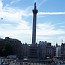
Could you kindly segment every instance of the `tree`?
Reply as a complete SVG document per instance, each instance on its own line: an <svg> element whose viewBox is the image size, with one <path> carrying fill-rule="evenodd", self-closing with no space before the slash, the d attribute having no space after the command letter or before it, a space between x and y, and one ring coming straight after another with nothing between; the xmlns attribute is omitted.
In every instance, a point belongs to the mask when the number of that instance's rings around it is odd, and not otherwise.
<svg viewBox="0 0 65 65"><path fill-rule="evenodd" d="M11 45L12 44L6 43L5 46L5 56L9 55L13 55L14 53L13 49Z"/></svg>

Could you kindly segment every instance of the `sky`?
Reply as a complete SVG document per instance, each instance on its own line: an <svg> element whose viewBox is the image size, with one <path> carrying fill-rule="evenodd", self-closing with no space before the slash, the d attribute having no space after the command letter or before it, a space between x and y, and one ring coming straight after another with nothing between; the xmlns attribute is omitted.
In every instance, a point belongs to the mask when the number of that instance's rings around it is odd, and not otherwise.
<svg viewBox="0 0 65 65"><path fill-rule="evenodd" d="M39 43L39 41L46 41L51 42L54 46L56 43L61 44L63 42L65 42L65 0L0 0L0 38L3 38L8 37L20 40L22 43L26 43L31 44L32 42L31 43L32 39L32 29L33 19L33 15L32 11L34 7L34 2L36 2L37 7L38 11L37 18L37 25L35 26L37 26L36 30L37 28L36 33L36 42Z"/></svg>

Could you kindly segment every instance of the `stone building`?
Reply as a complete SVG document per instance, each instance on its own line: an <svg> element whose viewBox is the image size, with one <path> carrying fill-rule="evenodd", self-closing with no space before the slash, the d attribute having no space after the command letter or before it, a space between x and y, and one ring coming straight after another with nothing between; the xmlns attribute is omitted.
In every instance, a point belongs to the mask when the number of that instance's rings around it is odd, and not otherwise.
<svg viewBox="0 0 65 65"><path fill-rule="evenodd" d="M61 55L62 59L65 59L65 43L62 43L61 46Z"/></svg>

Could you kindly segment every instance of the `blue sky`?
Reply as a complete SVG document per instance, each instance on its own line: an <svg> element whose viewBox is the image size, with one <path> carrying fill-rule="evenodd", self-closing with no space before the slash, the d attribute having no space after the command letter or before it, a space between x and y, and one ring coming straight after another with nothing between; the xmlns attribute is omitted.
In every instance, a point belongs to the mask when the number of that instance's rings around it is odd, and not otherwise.
<svg viewBox="0 0 65 65"><path fill-rule="evenodd" d="M37 33L37 37L36 42L39 43L39 41L46 41L51 42L54 46L57 41L58 44L62 44L61 43L63 39L63 42L65 42L65 0L0 0L0 37L3 38L7 37L14 38L21 40L22 43L28 42L26 43L31 44L32 36L32 21L33 23L32 15L32 11L34 3L35 1L37 4L38 13L37 16L37 31L36 29Z"/></svg>

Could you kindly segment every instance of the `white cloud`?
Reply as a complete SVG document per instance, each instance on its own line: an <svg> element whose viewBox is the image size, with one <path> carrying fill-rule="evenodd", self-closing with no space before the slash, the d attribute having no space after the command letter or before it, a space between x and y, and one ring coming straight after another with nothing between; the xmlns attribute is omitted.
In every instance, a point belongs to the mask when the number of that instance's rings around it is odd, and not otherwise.
<svg viewBox="0 0 65 65"><path fill-rule="evenodd" d="M30 28L29 23L25 21L23 21L20 23L19 24L17 27L17 29L22 29L27 30L25 29L29 30Z"/></svg>
<svg viewBox="0 0 65 65"><path fill-rule="evenodd" d="M2 11L3 5L2 0L0 0L0 11Z"/></svg>
<svg viewBox="0 0 65 65"><path fill-rule="evenodd" d="M48 0L42 0L38 6L38 8L44 3Z"/></svg>
<svg viewBox="0 0 65 65"><path fill-rule="evenodd" d="M4 12L0 12L0 16L1 14L0 18L1 16L4 20L9 21L15 21L13 22L18 21L20 21L18 20L22 18L20 18L18 13L14 13Z"/></svg>
<svg viewBox="0 0 65 65"><path fill-rule="evenodd" d="M65 12L39 12L38 15L44 15L42 14L49 15L54 15L65 14Z"/></svg>
<svg viewBox="0 0 65 65"><path fill-rule="evenodd" d="M41 23L36 26L38 26L37 35L54 35L65 34L65 31L61 29L56 30L54 25L50 23Z"/></svg>
<svg viewBox="0 0 65 65"><path fill-rule="evenodd" d="M26 16L25 12L23 10L19 10L11 8L7 9L3 9L2 13L1 11L0 14L0 18L2 18L7 21L20 22L21 21L23 16Z"/></svg>
<svg viewBox="0 0 65 65"><path fill-rule="evenodd" d="M11 3L11 5L20 1L22 0L11 0L10 5Z"/></svg>

